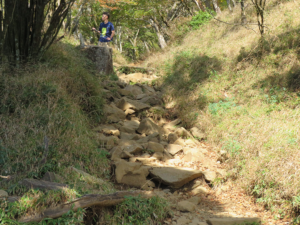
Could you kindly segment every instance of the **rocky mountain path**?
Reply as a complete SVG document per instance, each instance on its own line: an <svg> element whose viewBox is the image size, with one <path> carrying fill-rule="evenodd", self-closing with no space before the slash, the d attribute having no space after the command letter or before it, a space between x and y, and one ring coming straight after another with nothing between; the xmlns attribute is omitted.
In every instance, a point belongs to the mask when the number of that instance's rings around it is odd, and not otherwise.
<svg viewBox="0 0 300 225"><path fill-rule="evenodd" d="M98 141L103 148L107 149L114 168L114 179L120 189L140 189L153 191L170 202L173 213L172 217L164 221L165 224L180 225L188 224L193 225L241 224L245 222L251 223L260 221L264 224L290 224L287 222L274 220L274 216L257 204L231 181L225 182L220 182L227 174L227 166L225 162L228 156L224 151L217 153L201 139L206 136L201 132L201 127L194 127L188 130L182 125L180 118L172 118L171 112L172 108L165 104L163 100L163 94L159 88L151 86L152 80L157 79L153 71L141 68L144 72L131 73L133 68L127 67L122 69L118 68L119 81L103 81L106 99L105 112L107 116L107 124L103 124L96 128Z"/></svg>

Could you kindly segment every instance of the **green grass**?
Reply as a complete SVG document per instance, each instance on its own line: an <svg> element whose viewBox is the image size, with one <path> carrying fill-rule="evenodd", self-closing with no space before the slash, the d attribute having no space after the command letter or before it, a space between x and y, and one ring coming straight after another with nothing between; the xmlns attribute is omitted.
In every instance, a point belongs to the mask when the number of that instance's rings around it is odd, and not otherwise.
<svg viewBox="0 0 300 225"><path fill-rule="evenodd" d="M56 173L62 176L67 184L79 193L83 194L90 193L112 193L114 189L108 180L109 176L109 161L97 142L93 128L104 121L104 114L103 109L104 101L100 79L95 72L94 64L86 58L82 52L69 39L52 46L40 61L26 66L21 69L12 71L6 70L0 78L0 174L5 176L10 175L14 177L9 181L1 180L1 188L12 194L21 196L27 193L27 189L17 184L21 179L28 178L41 179L47 171ZM73 173L70 167L78 168L96 177L100 177L107 180L106 185L89 184L79 176Z"/></svg>
<svg viewBox="0 0 300 225"><path fill-rule="evenodd" d="M167 201L161 198L156 196L148 199L146 199L139 197L127 197L125 201L117 206L112 220L113 221L118 224L124 224L128 225L133 224L138 225L149 224L153 224L154 221L156 225L157 224L163 224L163 220L169 216L171 212Z"/></svg>

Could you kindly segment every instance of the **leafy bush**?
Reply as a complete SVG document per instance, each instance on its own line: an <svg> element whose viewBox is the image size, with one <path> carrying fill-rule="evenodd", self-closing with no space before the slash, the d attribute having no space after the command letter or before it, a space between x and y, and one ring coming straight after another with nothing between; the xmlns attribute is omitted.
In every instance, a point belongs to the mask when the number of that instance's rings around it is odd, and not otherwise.
<svg viewBox="0 0 300 225"><path fill-rule="evenodd" d="M206 11L206 12L199 11L199 13L197 15L193 16L191 22L190 20L190 24L194 30L195 29L196 29L202 25L205 24L213 18L213 15L210 13Z"/></svg>

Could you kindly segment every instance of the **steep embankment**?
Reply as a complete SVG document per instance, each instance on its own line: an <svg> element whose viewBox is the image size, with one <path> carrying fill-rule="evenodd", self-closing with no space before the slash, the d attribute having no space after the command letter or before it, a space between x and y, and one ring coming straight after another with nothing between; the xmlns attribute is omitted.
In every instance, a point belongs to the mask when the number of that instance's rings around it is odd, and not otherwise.
<svg viewBox="0 0 300 225"><path fill-rule="evenodd" d="M258 44L260 37L255 26L251 26L256 32L241 26L230 26L214 20L196 30L189 32L184 39L170 46L165 52L157 53L149 57L143 64L147 66L160 68L162 77L158 81L164 91L164 96L168 107L174 107L178 116L184 121L187 127L196 126L205 133L207 142L214 146L216 151L225 150L231 157L226 162L232 165L232 169L227 179L234 179L238 178L235 182L245 188L250 195L254 195L259 202L276 212L275 218L283 218L292 211L297 215L300 206L299 195L300 180L299 167L299 118L299 88L300 72L299 53L300 47L299 24L299 3L295 1L273 1L268 3L265 17L267 28L263 48ZM221 16L222 21L239 22L240 10L236 9L233 15L225 13ZM250 7L247 13L249 21L255 23L256 19L254 11Z"/></svg>
<svg viewBox="0 0 300 225"><path fill-rule="evenodd" d="M0 175L9 177L9 179L1 179L0 187L5 190L11 195L19 195L24 193L22 186L17 184L23 177L41 179L48 170L65 176L66 182L81 194L93 188L78 180L78 176L69 167L82 169L99 177L106 177L109 173L109 166L105 151L100 150L91 130L95 123L100 123L103 119L103 108L104 100L102 96L102 87L93 72L93 64L85 58L83 54L68 41L61 43L55 44L38 64L31 64L26 68L14 71L8 70L0 77L0 119L1 123L0 142ZM103 192L111 192L109 184L107 189Z"/></svg>

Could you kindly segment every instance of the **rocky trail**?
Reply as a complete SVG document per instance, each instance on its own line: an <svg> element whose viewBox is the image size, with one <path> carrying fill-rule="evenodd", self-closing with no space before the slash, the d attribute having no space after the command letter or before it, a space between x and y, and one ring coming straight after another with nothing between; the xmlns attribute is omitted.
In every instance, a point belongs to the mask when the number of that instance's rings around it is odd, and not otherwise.
<svg viewBox="0 0 300 225"><path fill-rule="evenodd" d="M169 112L173 109L164 106L163 95L157 88L150 86L152 80L157 78L152 71L145 69L143 73L131 73L125 74L123 70L119 68L119 81L107 81L103 82L106 94L107 104L105 108L108 123L97 127L100 143L109 151L111 160L114 168L115 180L121 190L128 187L150 191L154 191L158 195L169 200L174 212L173 217L166 220L164 224L181 225L187 224L194 225L217 225L251 223L260 221L264 224L289 224L289 222L275 221L274 216L270 212L255 204L253 199L236 187L232 182L213 184L216 179L225 177L227 173L227 166L224 162L227 158L227 153L223 151L217 153L210 148L211 147L200 140L205 136L196 126L188 130L183 126L179 118L170 120ZM128 66L126 71L131 71Z"/></svg>
<svg viewBox="0 0 300 225"><path fill-rule="evenodd" d="M72 208L74 203L76 209L89 207L94 205L111 206L118 204L123 201L126 195L136 196L140 194L149 197L155 195L165 199L170 203L172 211L171 217L165 220L163 224L178 225L215 225L250 224L291 224L284 220L274 220L275 215L255 203L253 199L236 186L233 181L220 182L227 174L228 167L225 162L228 157L226 151L216 152L208 145L202 141L205 136L197 126L187 130L183 125L180 119L172 116L172 106L164 103L163 94L157 87L151 86L152 80L156 79L155 72L151 69L132 67L124 68L118 67L118 81L107 80L103 82L106 103L104 108L107 122L98 126L94 129L96 138L102 149L106 149L112 165L112 178L116 188L119 192L108 195L89 194L81 198L54 208L49 208L36 215L28 215L21 218L19 222L40 221L44 218L57 218ZM55 190L67 187L62 177L48 171L42 180L30 179L24 179L18 183L24 186L48 190ZM73 167L69 168L83 177L86 182L91 183L97 182L100 186L106 182L101 180ZM18 196L8 196L5 191L0 190L0 198L6 198L11 202L19 200ZM136 69L143 71L134 73Z"/></svg>

